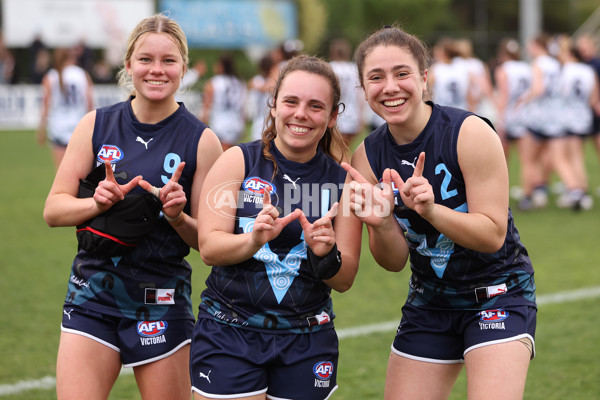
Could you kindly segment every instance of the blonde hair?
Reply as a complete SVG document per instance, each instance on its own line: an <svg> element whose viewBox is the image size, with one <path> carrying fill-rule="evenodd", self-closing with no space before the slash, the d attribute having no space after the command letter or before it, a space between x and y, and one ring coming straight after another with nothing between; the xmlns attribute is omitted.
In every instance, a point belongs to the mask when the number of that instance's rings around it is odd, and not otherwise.
<svg viewBox="0 0 600 400"><path fill-rule="evenodd" d="M183 59L184 68L187 68L189 62L188 47L187 39L181 27L164 13L160 13L144 19L138 23L128 38L126 52L123 65L117 75L120 86L126 88L133 89L132 80L126 70L126 66L131 60L138 39L148 33L162 33L168 35L175 43Z"/></svg>

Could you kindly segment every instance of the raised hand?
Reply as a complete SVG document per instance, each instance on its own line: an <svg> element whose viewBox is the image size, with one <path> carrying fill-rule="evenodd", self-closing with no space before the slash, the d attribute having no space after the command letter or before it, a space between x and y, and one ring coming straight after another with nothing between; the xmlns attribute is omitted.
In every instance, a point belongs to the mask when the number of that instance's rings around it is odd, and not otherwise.
<svg viewBox="0 0 600 400"><path fill-rule="evenodd" d="M418 159L412 176L404 182L402 180L395 170L391 176L400 192L402 200L406 206L412 209L425 218L430 214L433 209L435 199L432 187L423 175L425 159L425 153L421 152Z"/></svg>
<svg viewBox="0 0 600 400"><path fill-rule="evenodd" d="M325 215L311 224L308 220L306 216L301 210L296 210L300 212L298 218L304 232L304 237L307 244L316 256L323 257L329 253L336 242L332 221L338 213L338 203L337 201Z"/></svg>
<svg viewBox="0 0 600 400"><path fill-rule="evenodd" d="M178 182L185 166L185 162L181 162L173 174L170 180L161 188L156 188L148 182L144 180L139 180L139 186L147 191L156 195L160 199L163 204L163 213L168 217L172 219L176 219L180 216L187 201L185 193L182 186Z"/></svg>
<svg viewBox="0 0 600 400"><path fill-rule="evenodd" d="M287 226L292 221L298 218L301 212L298 209L284 217L279 218L279 212L271 203L270 195L268 190L264 190L263 201L263 208L257 216L255 220L252 232L252 241L261 247L269 241L277 237L285 226Z"/></svg>
<svg viewBox="0 0 600 400"><path fill-rule="evenodd" d="M364 223L371 226L377 226L384 222L384 220L392 215L394 207L394 194L391 182L392 170L388 169L384 171L380 188L370 183L354 168L344 162L340 165L350 174L352 181L347 186L349 191L347 195L349 200L349 206L351 211Z"/></svg>
<svg viewBox="0 0 600 400"><path fill-rule="evenodd" d="M137 176L127 183L123 185L118 184L114 176L111 164L109 161L105 161L105 170L106 177L98 185L95 190L93 197L98 208L103 212L107 210L117 202L122 200L132 189L138 185L142 178L141 176Z"/></svg>

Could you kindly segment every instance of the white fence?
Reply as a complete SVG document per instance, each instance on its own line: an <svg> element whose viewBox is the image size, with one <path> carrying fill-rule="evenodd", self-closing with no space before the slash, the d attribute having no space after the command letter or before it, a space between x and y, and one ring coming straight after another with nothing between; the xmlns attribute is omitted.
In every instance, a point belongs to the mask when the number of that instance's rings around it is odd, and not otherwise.
<svg viewBox="0 0 600 400"><path fill-rule="evenodd" d="M40 85L26 84L20 84L16 85L0 85L0 130L4 130L37 129L40 120L41 112L42 93ZM128 94L125 90L115 85L97 85L94 86L94 104L96 108L116 103L127 98ZM198 115L201 105L201 95L199 92L187 91L177 96L177 101L183 101L187 109L195 115Z"/></svg>

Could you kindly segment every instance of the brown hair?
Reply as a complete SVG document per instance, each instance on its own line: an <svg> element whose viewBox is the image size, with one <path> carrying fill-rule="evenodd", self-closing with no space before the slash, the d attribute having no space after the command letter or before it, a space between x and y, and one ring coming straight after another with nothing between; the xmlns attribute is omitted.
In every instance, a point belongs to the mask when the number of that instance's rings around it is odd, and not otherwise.
<svg viewBox="0 0 600 400"><path fill-rule="evenodd" d="M59 84L62 93L66 95L66 90L64 86L63 75L63 70L67 65L75 63L75 57L72 49L68 48L56 48L53 55L54 63L54 69L58 72Z"/></svg>
<svg viewBox="0 0 600 400"><path fill-rule="evenodd" d="M417 62L421 75L425 75L425 70L429 67L430 59L428 52L424 44L415 36L404 31L398 27L386 25L386 26L373 33L358 46L354 54L354 58L358 68L360 82L363 87L363 75L365 58L376 46L395 46L407 49L413 56Z"/></svg>
<svg viewBox="0 0 600 400"><path fill-rule="evenodd" d="M131 86L131 77L127 74L125 66L130 62L137 42L139 38L148 33L163 33L169 36L177 46L182 57L184 66L186 69L189 62L187 38L179 25L173 20L167 17L163 12L141 20L131 33L128 39L126 53L124 59L124 63L118 74L119 85L123 87L127 87Z"/></svg>
<svg viewBox="0 0 600 400"><path fill-rule="evenodd" d="M286 62L279 75L275 86L273 90L273 96L269 105L271 108L275 108L279 91L283 81L289 73L296 71L303 71L315 74L324 77L330 84L332 95L332 104L331 115L337 111L340 105L341 91L339 81L336 75L329 64L325 61L316 57L304 55L300 55L293 58ZM327 128L324 135L319 142L318 146L322 151L340 162L347 158L348 148L336 126L332 128ZM275 160L270 151L271 142L277 135L275 122L275 118L269 113L266 123L266 127L262 134L263 153L264 157L272 162L274 166L274 176L277 172L278 168Z"/></svg>

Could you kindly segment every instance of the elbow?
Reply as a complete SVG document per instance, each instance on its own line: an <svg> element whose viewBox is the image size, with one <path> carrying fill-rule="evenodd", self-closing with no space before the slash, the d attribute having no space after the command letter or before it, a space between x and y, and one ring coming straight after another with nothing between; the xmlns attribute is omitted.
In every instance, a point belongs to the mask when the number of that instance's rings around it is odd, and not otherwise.
<svg viewBox="0 0 600 400"><path fill-rule="evenodd" d="M51 213L49 213L47 209L44 209L43 214L43 218L48 226L51 228L56 227L60 226L59 225Z"/></svg>
<svg viewBox="0 0 600 400"><path fill-rule="evenodd" d="M487 239L480 242L480 248L475 250L485 253L494 253L500 250L503 246L505 242L506 238L506 228L500 230L497 232L488 236Z"/></svg>
<svg viewBox="0 0 600 400"><path fill-rule="evenodd" d="M339 282L335 282L335 283L331 282L330 286L335 290L340 293L343 293L347 291L352 287L354 280L355 279L350 279L352 280L340 280Z"/></svg>
<svg viewBox="0 0 600 400"><path fill-rule="evenodd" d="M208 249L204 246L199 245L198 248L203 263L209 266L217 265L215 258Z"/></svg>
<svg viewBox="0 0 600 400"><path fill-rule="evenodd" d="M499 238L491 240L487 243L485 243L483 247L478 251L480 251L484 253L494 253L500 250L504 244L505 242L505 237L501 237L503 238Z"/></svg>

